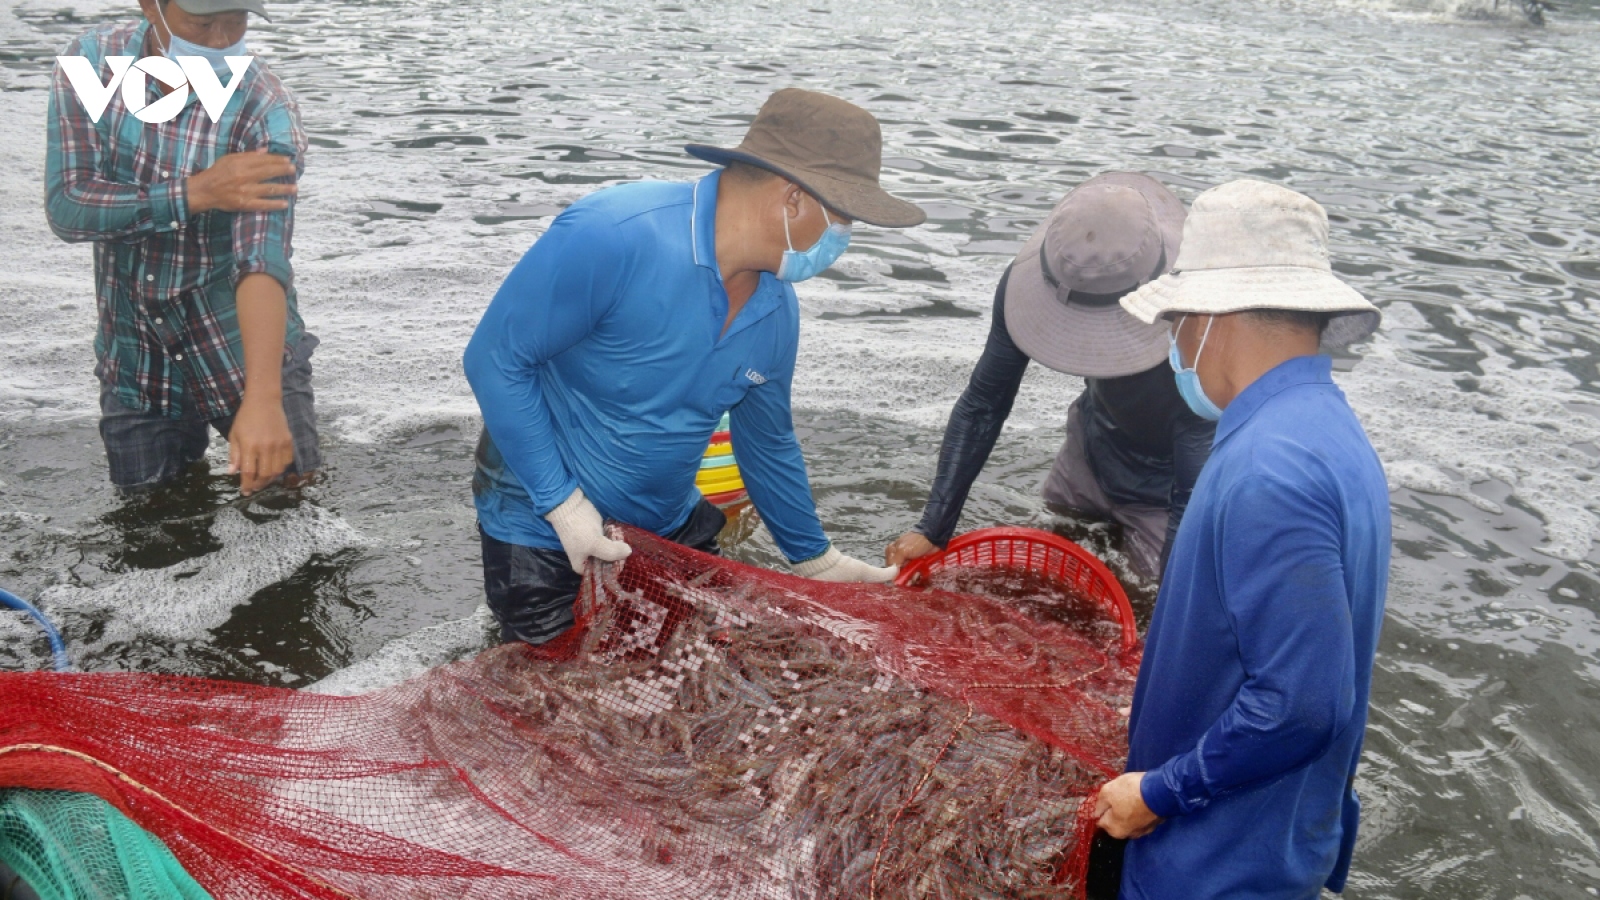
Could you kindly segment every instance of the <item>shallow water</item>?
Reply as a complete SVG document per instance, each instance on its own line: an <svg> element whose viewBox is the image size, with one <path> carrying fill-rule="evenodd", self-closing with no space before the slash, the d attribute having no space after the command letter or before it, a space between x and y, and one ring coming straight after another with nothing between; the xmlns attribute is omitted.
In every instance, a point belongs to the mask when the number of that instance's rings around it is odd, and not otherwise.
<svg viewBox="0 0 1600 900"><path fill-rule="evenodd" d="M133 9L121 0L23 0L0 7L0 585L40 601L61 621L85 669L141 668L303 686L429 627L324 688L353 691L479 645L483 631L469 483L475 411L458 355L499 280L560 207L600 185L639 177L689 179L705 168L679 151L687 140L732 144L769 91L790 84L829 90L864 104L884 121L891 186L929 209L929 224L905 233L864 228L838 268L800 290L805 315L795 412L825 522L844 550L869 557L918 518L943 421L980 349L995 280L1022 239L1071 185L1107 167L1150 170L1185 197L1233 176L1267 177L1314 195L1330 209L1338 271L1386 309L1384 330L1339 363L1339 377L1381 451L1395 489L1396 560L1360 788L1367 807L1349 897L1580 898L1600 893L1600 491L1600 156L1600 6L1570 1L1539 31L1485 2L1110 2L1079 10L953 0L702 6L486 1L298 4L254 32L255 45L299 96L313 144L299 208L296 267L305 318L324 343L314 362L329 479L303 496L241 502L223 478L200 476L161 497L126 503L111 495L95 426L90 251L51 236L40 205L49 58L79 31ZM1077 382L1034 368L962 524L1054 524L1121 563L1104 529L1051 519L1036 496ZM21 619L0 614L0 666L42 666L46 648ZM760 531L735 551L756 563L778 559Z"/></svg>

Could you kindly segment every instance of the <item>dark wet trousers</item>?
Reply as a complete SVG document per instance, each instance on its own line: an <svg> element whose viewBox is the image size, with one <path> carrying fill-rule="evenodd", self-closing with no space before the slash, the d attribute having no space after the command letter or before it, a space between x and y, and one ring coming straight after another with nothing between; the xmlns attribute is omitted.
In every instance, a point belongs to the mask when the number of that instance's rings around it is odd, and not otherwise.
<svg viewBox="0 0 1600 900"><path fill-rule="evenodd" d="M187 404L179 408L180 415L173 417L161 413L143 412L125 407L112 388L102 385L100 399L102 416L99 427L109 464L111 480L118 488L131 491L153 488L172 482L204 457L210 442L209 429L214 429L226 439L232 430L233 414L208 421ZM285 475L310 474L322 467L314 408L311 356L320 341L307 331L285 356L281 376L282 403L294 447L294 458Z"/></svg>
<svg viewBox="0 0 1600 900"><path fill-rule="evenodd" d="M573 608L582 579L572 568L565 551L529 547L500 541L484 533L480 527L487 604L500 625L502 641L518 640L531 644L543 644L559 636L573 626L575 620ZM721 555L716 537L727 522L721 509L702 499L681 527L663 536L668 540L706 553Z"/></svg>

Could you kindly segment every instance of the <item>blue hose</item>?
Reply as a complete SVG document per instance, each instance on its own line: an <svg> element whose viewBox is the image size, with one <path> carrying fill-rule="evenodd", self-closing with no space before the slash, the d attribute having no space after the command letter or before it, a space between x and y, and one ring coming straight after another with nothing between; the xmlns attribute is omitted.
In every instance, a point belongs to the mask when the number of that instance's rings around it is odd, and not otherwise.
<svg viewBox="0 0 1600 900"><path fill-rule="evenodd" d="M70 671L71 665L60 633L44 614L30 603L0 588L0 605L24 612L36 621L46 634L53 653L55 671Z"/></svg>

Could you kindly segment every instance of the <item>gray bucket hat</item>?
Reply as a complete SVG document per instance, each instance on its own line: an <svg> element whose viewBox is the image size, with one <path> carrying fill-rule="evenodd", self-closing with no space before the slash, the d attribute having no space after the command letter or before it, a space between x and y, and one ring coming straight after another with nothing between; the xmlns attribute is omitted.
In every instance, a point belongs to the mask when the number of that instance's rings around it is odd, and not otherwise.
<svg viewBox="0 0 1600 900"><path fill-rule="evenodd" d="M1254 309L1296 310L1327 313L1331 316L1321 338L1322 350L1336 349L1371 335L1379 325L1381 314L1372 303L1332 273L1329 249L1329 223L1325 209L1311 198L1278 185L1247 179L1222 184L1197 196L1185 226L1183 246L1175 271L1122 298L1122 306L1144 322L1159 323L1161 319L1184 314L1215 315Z"/></svg>
<svg viewBox="0 0 1600 900"><path fill-rule="evenodd" d="M689 155L721 165L739 161L772 171L795 183L820 200L825 206L856 220L883 227L908 227L920 224L927 218L921 208L887 194L879 184L882 139L879 123L868 111L834 96L789 87L773 93L761 108L740 145L732 149L692 143L684 148Z"/></svg>
<svg viewBox="0 0 1600 900"><path fill-rule="evenodd" d="M1008 334L1029 357L1054 370L1085 377L1118 377L1145 371L1167 359L1168 352L1167 327L1143 323L1124 311L1117 301L1120 295L1166 273L1178 257L1185 219L1184 205L1171 191L1147 174L1109 171L1088 180L1069 193L1027 241L1013 263L1003 299Z"/></svg>
<svg viewBox="0 0 1600 900"><path fill-rule="evenodd" d="M244 10L269 19L263 0L172 0L187 13L199 16Z"/></svg>

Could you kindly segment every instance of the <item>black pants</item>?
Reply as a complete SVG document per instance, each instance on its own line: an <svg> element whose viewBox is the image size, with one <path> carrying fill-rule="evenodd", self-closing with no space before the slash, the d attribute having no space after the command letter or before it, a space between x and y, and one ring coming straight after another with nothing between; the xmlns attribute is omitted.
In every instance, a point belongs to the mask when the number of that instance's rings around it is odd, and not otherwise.
<svg viewBox="0 0 1600 900"><path fill-rule="evenodd" d="M1119 896L1126 840L1115 839L1103 832L1097 831L1092 842L1087 875L1086 894L1088 900L1116 900Z"/></svg>
<svg viewBox="0 0 1600 900"><path fill-rule="evenodd" d="M485 586L488 606L500 624L502 641L518 640L531 644L542 644L554 639L572 627L575 621L573 607L583 577L573 570L565 551L529 547L500 541L484 533L480 525ZM671 541L704 552L721 555L716 539L726 522L725 513L702 498L682 526L664 537Z"/></svg>

